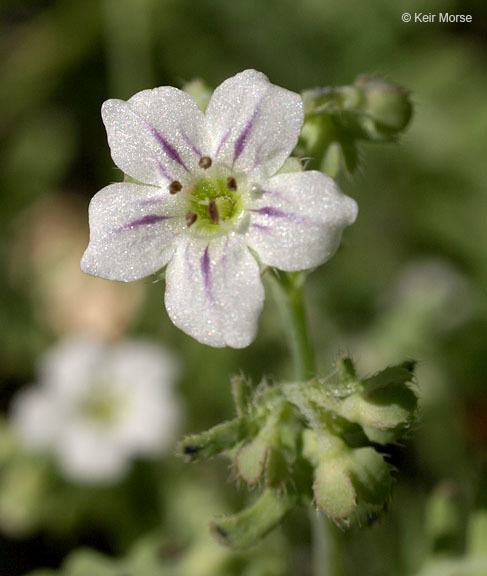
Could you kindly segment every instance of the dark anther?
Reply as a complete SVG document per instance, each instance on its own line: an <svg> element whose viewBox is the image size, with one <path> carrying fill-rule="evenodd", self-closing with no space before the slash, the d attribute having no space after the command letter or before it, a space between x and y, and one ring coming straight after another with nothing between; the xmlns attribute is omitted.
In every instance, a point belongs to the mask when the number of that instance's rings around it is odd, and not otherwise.
<svg viewBox="0 0 487 576"><path fill-rule="evenodd" d="M169 185L169 191L171 194L175 194L181 190L182 189L182 185L178 180L174 181Z"/></svg>
<svg viewBox="0 0 487 576"><path fill-rule="evenodd" d="M187 455L192 455L196 454L200 451L201 447L188 445L189 446L185 446L183 452Z"/></svg>
<svg viewBox="0 0 487 576"><path fill-rule="evenodd" d="M237 189L237 183L235 178L231 176L229 176L226 181L227 187L229 191L236 191Z"/></svg>
<svg viewBox="0 0 487 576"><path fill-rule="evenodd" d="M195 222L197 218L197 214L191 211L188 211L186 214L185 219L186 217L186 223L189 228Z"/></svg>
<svg viewBox="0 0 487 576"><path fill-rule="evenodd" d="M199 163L199 167L206 170L207 169L212 165L212 161L210 157L208 156L204 156L200 158Z"/></svg>
<svg viewBox="0 0 487 576"><path fill-rule="evenodd" d="M214 223L218 223L219 221L219 215L218 208L216 202L214 198L211 198L209 202L208 209L208 213L210 220Z"/></svg>

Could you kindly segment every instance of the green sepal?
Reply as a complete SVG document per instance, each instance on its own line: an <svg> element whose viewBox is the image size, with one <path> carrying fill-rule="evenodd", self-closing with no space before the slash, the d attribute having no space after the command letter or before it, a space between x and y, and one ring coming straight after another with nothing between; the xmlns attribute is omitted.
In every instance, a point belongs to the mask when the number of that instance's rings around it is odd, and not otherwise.
<svg viewBox="0 0 487 576"><path fill-rule="evenodd" d="M205 112L212 95L212 91L209 87L205 82L205 81L199 78L196 78L186 83L182 86L182 90L192 97L192 98L200 109Z"/></svg>
<svg viewBox="0 0 487 576"><path fill-rule="evenodd" d="M260 434L242 446L238 452L236 460L237 471L239 476L245 480L249 485L253 485L259 482L264 471L267 459L270 449L269 445L263 435Z"/></svg>
<svg viewBox="0 0 487 576"><path fill-rule="evenodd" d="M303 383L284 385L284 392L289 401L297 407L314 428L318 428L324 423L340 435L350 430L347 422L361 426L365 434L370 441L381 444L395 442L409 430L416 416L418 400L416 392L409 384L413 377L414 363L408 362L388 368L363 381L357 378L352 361L348 358L342 358L337 363L337 372L330 378Z"/></svg>
<svg viewBox="0 0 487 576"><path fill-rule="evenodd" d="M306 158L310 158L309 169L319 169L335 179L343 171L353 173L359 165L359 158L357 143L361 140L380 142L394 141L405 130L411 119L413 109L409 93L404 89L389 81L380 78L361 76L351 85L334 88L321 88L302 92L305 114L305 119L296 153Z"/></svg>
<svg viewBox="0 0 487 576"><path fill-rule="evenodd" d="M141 182L133 177L129 175L124 173L124 178L123 182L126 183L141 185L146 186L148 185Z"/></svg>
<svg viewBox="0 0 487 576"><path fill-rule="evenodd" d="M250 547L271 531L281 522L288 512L296 506L297 501L296 496L288 494L279 494L268 487L253 504L242 511L234 515L217 518L211 523L210 530L214 537L221 543L234 549L240 549Z"/></svg>
<svg viewBox="0 0 487 576"><path fill-rule="evenodd" d="M390 491L392 481L389 467L382 456L373 447L351 448L339 438L324 430L320 432L306 430L303 434L303 454L314 467L314 479L313 490L315 503L329 518L343 525L347 525L353 520L359 521L368 514L379 512L384 506Z"/></svg>
<svg viewBox="0 0 487 576"><path fill-rule="evenodd" d="M377 131L387 134L393 135L402 130L407 126L411 119L413 111L410 97L408 91L401 87L395 84L380 78L367 76L360 76L355 80L355 85L362 93L362 103L360 108L366 112L377 124Z"/></svg>
<svg viewBox="0 0 487 576"><path fill-rule="evenodd" d="M188 436L179 443L175 452L187 462L194 462L200 460L204 460L219 455L232 448L245 436L245 428L241 419L235 419L218 425L203 433Z"/></svg>
<svg viewBox="0 0 487 576"><path fill-rule="evenodd" d="M410 362L387 368L383 371L362 382L361 391L343 400L339 410L340 415L350 421L361 425L369 440L382 444L393 443L406 433L414 420L417 410L418 398L416 393L408 384L413 377L414 364Z"/></svg>
<svg viewBox="0 0 487 576"><path fill-rule="evenodd" d="M237 414L240 417L248 415L250 411L253 392L252 384L243 374L232 377L231 382L233 400L236 408Z"/></svg>

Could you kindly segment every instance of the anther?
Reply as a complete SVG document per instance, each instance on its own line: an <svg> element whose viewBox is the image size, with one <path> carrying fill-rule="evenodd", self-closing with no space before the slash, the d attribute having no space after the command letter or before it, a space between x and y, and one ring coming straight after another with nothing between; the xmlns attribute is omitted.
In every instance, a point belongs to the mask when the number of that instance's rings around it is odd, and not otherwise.
<svg viewBox="0 0 487 576"><path fill-rule="evenodd" d="M212 166L212 161L210 157L208 156L204 156L200 158L199 163L199 167L200 167L205 170Z"/></svg>
<svg viewBox="0 0 487 576"><path fill-rule="evenodd" d="M227 185L227 189L230 191L236 191L237 189L237 183L235 178L231 176L230 175L227 179L226 183Z"/></svg>
<svg viewBox="0 0 487 576"><path fill-rule="evenodd" d="M186 217L186 223L189 228L197 219L197 214L191 211L188 211L186 214L185 219Z"/></svg>
<svg viewBox="0 0 487 576"><path fill-rule="evenodd" d="M216 202L214 198L213 198L209 200L208 211L208 215L210 219L213 223L218 223L219 221L219 215L218 208Z"/></svg>
<svg viewBox="0 0 487 576"><path fill-rule="evenodd" d="M169 185L169 191L171 194L175 194L181 190L182 189L182 185L178 180L174 181Z"/></svg>

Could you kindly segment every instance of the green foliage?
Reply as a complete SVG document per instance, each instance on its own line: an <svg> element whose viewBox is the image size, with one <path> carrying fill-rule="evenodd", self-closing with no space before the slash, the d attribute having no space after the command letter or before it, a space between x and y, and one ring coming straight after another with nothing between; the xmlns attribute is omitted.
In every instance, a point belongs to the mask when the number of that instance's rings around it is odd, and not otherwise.
<svg viewBox="0 0 487 576"><path fill-rule="evenodd" d="M236 476L250 487L264 485L264 492L252 505L236 515L214 520L211 531L222 543L237 549L252 545L281 522L285 515L299 503L307 503L311 500L331 519L342 526L349 526L352 522L362 524L382 510L390 493L392 479L390 468L382 454L368 444L367 440L381 444L395 442L405 435L414 421L417 408L417 395L409 384L413 377L414 363L410 362L389 368L364 380L358 379L352 362L348 357L338 361L336 373L326 380L271 385L264 381L254 390L244 377L235 378L231 384L238 417L198 435L189 436L179 444L178 452L187 462L195 462L222 453L232 460Z"/></svg>

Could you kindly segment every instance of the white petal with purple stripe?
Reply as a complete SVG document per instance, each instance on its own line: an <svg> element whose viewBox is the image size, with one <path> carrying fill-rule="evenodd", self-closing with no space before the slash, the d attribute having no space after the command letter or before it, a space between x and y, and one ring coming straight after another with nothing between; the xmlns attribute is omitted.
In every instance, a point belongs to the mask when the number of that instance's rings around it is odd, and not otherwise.
<svg viewBox="0 0 487 576"><path fill-rule="evenodd" d="M82 270L93 275L114 280L129 281L140 279L154 273L163 267L170 259L174 250L174 239L185 229L184 210L181 206L180 198L154 187L142 186L130 183L111 184L96 194L90 204L89 214L90 224L90 242L81 262Z"/></svg>
<svg viewBox="0 0 487 576"><path fill-rule="evenodd" d="M174 180L185 182L195 169L202 154L207 153L208 146L205 134L203 113L187 93L172 87L161 87L140 92L127 101L111 99L105 102L102 108L102 117L107 131L109 144L114 162L123 172L146 184L166 186Z"/></svg>
<svg viewBox="0 0 487 576"><path fill-rule="evenodd" d="M264 291L261 281L259 267L255 259L238 236L230 235L209 240L193 239L179 242L175 253L167 269L165 303L170 317L175 325L201 342L216 347L231 346L237 348L248 346L256 336L258 317L263 307Z"/></svg>
<svg viewBox="0 0 487 576"><path fill-rule="evenodd" d="M296 145L304 119L302 100L300 96L283 88L271 84L265 75L254 70L246 70L222 83L215 91L211 99L206 112L207 131L211 139L211 154L216 160L233 167L236 172L246 172L259 171L269 176L277 172Z"/></svg>
<svg viewBox="0 0 487 576"><path fill-rule="evenodd" d="M334 181L320 172L312 171L276 175L267 182L260 196L249 210L251 217L249 227L246 233L246 240L249 246L254 249L263 263L287 271L305 270L320 265L332 257L338 247L343 229L355 220L357 213L357 206L354 200L341 193Z"/></svg>

